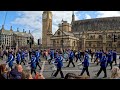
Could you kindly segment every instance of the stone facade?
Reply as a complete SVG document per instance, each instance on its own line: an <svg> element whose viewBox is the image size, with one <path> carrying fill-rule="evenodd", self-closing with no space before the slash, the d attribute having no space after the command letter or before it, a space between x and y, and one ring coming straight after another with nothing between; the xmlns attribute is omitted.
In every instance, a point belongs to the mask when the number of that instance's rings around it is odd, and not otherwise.
<svg viewBox="0 0 120 90"><path fill-rule="evenodd" d="M10 29L11 30L5 30L3 25L2 28L0 31L0 49L11 48L16 48L17 45L18 48L21 47L28 45L27 42L27 40L30 40L30 36L34 41L34 39L31 33L30 32L28 33L25 32L23 28L23 32L19 32L18 28L17 31L13 31L12 29L12 25Z"/></svg>
<svg viewBox="0 0 120 90"><path fill-rule="evenodd" d="M58 49L62 47L62 44L65 50L67 48L78 50L78 49L83 50L88 49L92 49L93 51L102 49L106 51L107 50L116 49L119 53L120 51L120 17L115 17L97 18L93 19L79 20L75 20L75 16L73 11L71 24L67 23L67 21L63 21L63 23L61 24L59 24L59 28L55 33L53 36L52 34L50 39L51 43L51 48L58 48ZM113 42L113 37L114 33L117 37L117 42ZM63 45L62 43L62 38L63 39ZM49 26L47 24L46 28ZM42 41L45 42L45 41L46 40ZM48 29L44 29L46 30ZM44 26L45 28L45 25ZM52 33L52 30L51 31Z"/></svg>

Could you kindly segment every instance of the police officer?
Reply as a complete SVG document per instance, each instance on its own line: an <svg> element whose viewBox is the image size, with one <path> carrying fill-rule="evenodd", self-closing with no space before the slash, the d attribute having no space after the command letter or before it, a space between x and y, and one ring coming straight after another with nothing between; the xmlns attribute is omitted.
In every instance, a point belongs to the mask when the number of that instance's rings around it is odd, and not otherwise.
<svg viewBox="0 0 120 90"><path fill-rule="evenodd" d="M20 65L23 61L24 66L25 64L25 53L26 52L22 51L21 56L21 60Z"/></svg>
<svg viewBox="0 0 120 90"><path fill-rule="evenodd" d="M8 65L12 70L13 65L14 57L12 53L13 52L9 52L8 60L5 62L9 64Z"/></svg>
<svg viewBox="0 0 120 90"><path fill-rule="evenodd" d="M65 78L64 77L63 73L61 69L63 65L63 61L62 63L63 59L63 58L61 54L63 53L59 53L55 60L56 66L57 66L57 70L53 76L54 76L55 78L60 71L61 77L61 78Z"/></svg>
<svg viewBox="0 0 120 90"><path fill-rule="evenodd" d="M16 61L16 63L19 64L21 60L21 56L19 51L17 54Z"/></svg>
<svg viewBox="0 0 120 90"><path fill-rule="evenodd" d="M40 53L37 49L35 53L36 55L35 54L36 58L36 67L37 69L37 65L41 71L41 68L39 64L40 59L39 61L40 55Z"/></svg>
<svg viewBox="0 0 120 90"><path fill-rule="evenodd" d="M83 66L83 67L82 71L80 75L81 77L86 70L87 75L90 77L89 70L88 72L89 62L89 56L87 52L85 52L84 61L82 62Z"/></svg>
<svg viewBox="0 0 120 90"><path fill-rule="evenodd" d="M113 53L113 63L114 61L116 66L117 64L116 59L117 55L116 50L114 50Z"/></svg>
<svg viewBox="0 0 120 90"><path fill-rule="evenodd" d="M108 51L107 58L107 62L106 67L107 67L109 63L110 65L112 70L112 54L109 52Z"/></svg>
<svg viewBox="0 0 120 90"><path fill-rule="evenodd" d="M102 71L103 69L104 73L104 77L102 78L106 78L107 77L106 68L106 54L104 52L103 55L100 61L100 67L101 65L100 69L96 75L98 78L99 75Z"/></svg>
<svg viewBox="0 0 120 90"><path fill-rule="evenodd" d="M35 53L32 53L31 62L28 64L32 64L30 65L31 67L31 75L34 71L35 76L36 74L36 60Z"/></svg>
<svg viewBox="0 0 120 90"><path fill-rule="evenodd" d="M69 67L70 63L72 63L74 68L75 66L73 62L74 55L73 50L71 50L69 56L69 62L67 66L65 67Z"/></svg>

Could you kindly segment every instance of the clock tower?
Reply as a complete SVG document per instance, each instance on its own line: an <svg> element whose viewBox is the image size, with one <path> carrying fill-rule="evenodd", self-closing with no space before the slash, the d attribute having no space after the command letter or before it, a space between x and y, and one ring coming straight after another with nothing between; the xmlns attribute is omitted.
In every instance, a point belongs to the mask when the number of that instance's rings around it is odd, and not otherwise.
<svg viewBox="0 0 120 90"><path fill-rule="evenodd" d="M43 11L42 18L42 47L46 48L50 46L51 45L51 41L50 38L52 35L52 12L50 11Z"/></svg>

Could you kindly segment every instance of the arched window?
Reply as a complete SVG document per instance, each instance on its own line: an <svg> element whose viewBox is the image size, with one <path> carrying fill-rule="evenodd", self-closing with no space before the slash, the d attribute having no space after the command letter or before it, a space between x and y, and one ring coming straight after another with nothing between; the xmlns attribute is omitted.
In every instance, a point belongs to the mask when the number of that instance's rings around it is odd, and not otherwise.
<svg viewBox="0 0 120 90"><path fill-rule="evenodd" d="M111 43L108 43L108 47L111 47L112 46Z"/></svg>
<svg viewBox="0 0 120 90"><path fill-rule="evenodd" d="M99 39L102 39L102 37L103 36L99 35Z"/></svg>
<svg viewBox="0 0 120 90"><path fill-rule="evenodd" d="M60 31L58 31L58 37L60 35Z"/></svg>
<svg viewBox="0 0 120 90"><path fill-rule="evenodd" d="M53 46L57 43L55 42L57 41L53 40Z"/></svg>
<svg viewBox="0 0 120 90"><path fill-rule="evenodd" d="M91 42L88 43L89 47L91 47Z"/></svg>
<svg viewBox="0 0 120 90"><path fill-rule="evenodd" d="M90 39L93 39L93 36L90 36Z"/></svg>
<svg viewBox="0 0 120 90"><path fill-rule="evenodd" d="M64 42L63 39L62 41L61 39L61 46Z"/></svg>

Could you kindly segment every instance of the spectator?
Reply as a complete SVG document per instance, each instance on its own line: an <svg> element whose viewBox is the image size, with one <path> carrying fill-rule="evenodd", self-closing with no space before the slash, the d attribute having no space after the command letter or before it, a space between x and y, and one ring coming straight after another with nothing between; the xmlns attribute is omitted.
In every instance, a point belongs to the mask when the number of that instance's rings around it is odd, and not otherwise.
<svg viewBox="0 0 120 90"><path fill-rule="evenodd" d="M30 71L24 71L23 70L21 79L33 79L32 75L28 72Z"/></svg>
<svg viewBox="0 0 120 90"><path fill-rule="evenodd" d="M10 79L22 79L22 73L23 69L21 65L16 65L15 68L10 71Z"/></svg>
<svg viewBox="0 0 120 90"><path fill-rule="evenodd" d="M1 64L0 67L0 79L8 79L8 76L9 74L6 67L6 64Z"/></svg>
<svg viewBox="0 0 120 90"><path fill-rule="evenodd" d="M120 71L119 67L116 66L115 65L111 71L111 79L120 79Z"/></svg>
<svg viewBox="0 0 120 90"><path fill-rule="evenodd" d="M32 75L30 74L32 73L27 73L26 75L26 79L33 79Z"/></svg>
<svg viewBox="0 0 120 90"><path fill-rule="evenodd" d="M37 72L35 76L35 79L45 79L43 75L42 74Z"/></svg>

